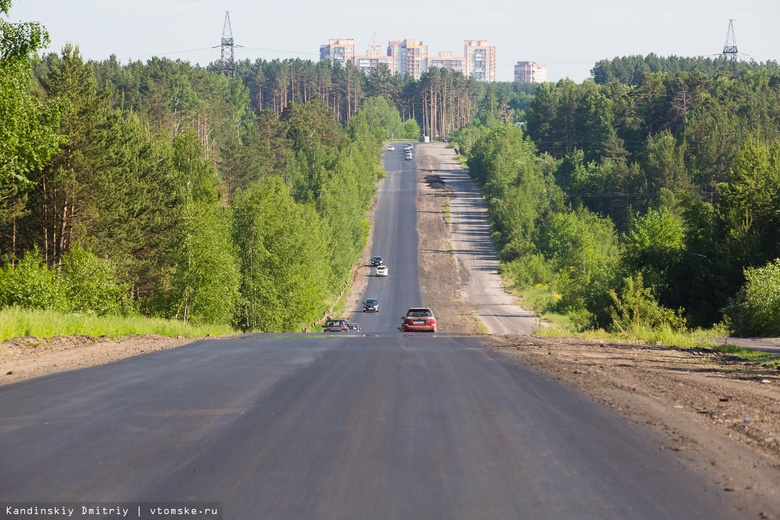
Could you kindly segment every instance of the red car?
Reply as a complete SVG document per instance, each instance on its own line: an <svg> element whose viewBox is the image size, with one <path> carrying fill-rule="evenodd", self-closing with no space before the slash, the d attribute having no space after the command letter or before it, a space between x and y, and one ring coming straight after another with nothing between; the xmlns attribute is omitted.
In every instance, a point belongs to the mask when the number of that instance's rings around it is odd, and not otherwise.
<svg viewBox="0 0 780 520"><path fill-rule="evenodd" d="M430 308L424 307L413 307L408 310L406 315L402 317L403 321L401 328L402 332L431 332L435 333L437 329L437 323L434 315Z"/></svg>

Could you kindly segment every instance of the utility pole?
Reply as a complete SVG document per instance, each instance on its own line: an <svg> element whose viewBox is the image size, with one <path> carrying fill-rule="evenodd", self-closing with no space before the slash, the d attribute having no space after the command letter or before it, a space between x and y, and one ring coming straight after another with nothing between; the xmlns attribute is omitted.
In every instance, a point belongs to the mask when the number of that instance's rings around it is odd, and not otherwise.
<svg viewBox="0 0 780 520"><path fill-rule="evenodd" d="M234 50L234 43L230 21L229 12L226 12L221 43L221 47L220 72L224 73L230 81L233 79L235 73Z"/></svg>
<svg viewBox="0 0 780 520"><path fill-rule="evenodd" d="M737 66L737 62L738 52L735 35L733 24L733 19L730 19L726 40L723 50L722 57L727 69L732 71L734 75L738 75Z"/></svg>

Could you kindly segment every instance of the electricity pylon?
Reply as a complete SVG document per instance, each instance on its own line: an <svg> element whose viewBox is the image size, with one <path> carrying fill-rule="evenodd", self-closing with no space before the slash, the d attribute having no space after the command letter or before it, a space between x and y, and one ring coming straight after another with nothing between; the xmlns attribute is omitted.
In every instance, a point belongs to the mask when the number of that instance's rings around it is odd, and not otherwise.
<svg viewBox="0 0 780 520"><path fill-rule="evenodd" d="M234 43L230 21L229 12L226 11L226 13L221 42L221 48L220 71L226 75L231 81L235 73L234 48Z"/></svg>
<svg viewBox="0 0 780 520"><path fill-rule="evenodd" d="M722 57L727 69L731 70L736 76L737 72L737 62L738 52L732 19L730 19L726 41L723 50Z"/></svg>

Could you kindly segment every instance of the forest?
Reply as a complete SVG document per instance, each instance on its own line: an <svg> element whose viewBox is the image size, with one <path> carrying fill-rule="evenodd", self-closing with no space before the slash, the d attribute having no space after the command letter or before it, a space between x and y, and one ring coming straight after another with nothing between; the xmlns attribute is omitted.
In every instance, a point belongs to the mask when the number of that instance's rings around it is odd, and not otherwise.
<svg viewBox="0 0 780 520"><path fill-rule="evenodd" d="M483 188L504 270L520 286L549 286L551 297L545 306L568 315L578 329L602 329L623 332L643 327L677 330L723 326L736 335L780 336L780 127L780 73L775 65L742 67L735 73L721 64L721 70L711 74L695 69L642 74L635 86L614 80L602 85L592 79L579 84L566 80L540 85L526 109L523 127L503 124L499 113L485 114L459 131L456 140L471 172ZM626 61L616 60L616 70Z"/></svg>
<svg viewBox="0 0 780 520"><path fill-rule="evenodd" d="M775 63L746 63L733 70L714 60L651 56L618 58L594 64L591 80L540 84L482 83L447 70L432 69L417 81L379 69L367 75L350 66L300 60L237 62L234 74L225 75L217 63L204 68L162 58L120 64L116 59L85 62L75 45L47 55L38 55L48 40L45 29L34 23L12 24L0 21L0 307L38 308L93 315L138 315L201 323L226 323L245 331L298 331L321 318L345 287L369 235L368 213L383 172L380 155L387 139L451 139L483 190L503 271L518 287L545 287L549 292L548 308L567 315L575 328L626 331L640 327L681 330L722 325L741 335L780 335L780 71ZM7 14L11 0L0 0L0 12Z"/></svg>

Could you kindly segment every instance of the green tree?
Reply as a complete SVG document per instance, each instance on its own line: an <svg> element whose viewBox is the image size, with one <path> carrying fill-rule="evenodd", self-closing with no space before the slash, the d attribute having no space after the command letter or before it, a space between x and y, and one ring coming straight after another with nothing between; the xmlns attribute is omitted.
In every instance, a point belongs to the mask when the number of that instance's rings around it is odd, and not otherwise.
<svg viewBox="0 0 780 520"><path fill-rule="evenodd" d="M220 324L231 323L234 318L239 296L240 275L230 228L230 222L228 214L213 203L203 202L191 202L184 207L180 234L180 245L172 272L173 284L172 291L173 317L187 322Z"/></svg>
<svg viewBox="0 0 780 520"><path fill-rule="evenodd" d="M228 323L232 321L238 296L239 273L232 240L229 217L220 206L216 190L217 178L211 164L204 159L204 152L195 134L191 132L178 135L174 142L173 163L178 173L182 204L174 233L175 243L171 251L171 287L169 315L186 322L191 321L198 323Z"/></svg>
<svg viewBox="0 0 780 520"><path fill-rule="evenodd" d="M623 262L628 272L642 274L644 284L648 284L648 289L663 302L667 297L674 301L676 288L674 284L674 273L682 262L686 260L688 256L685 246L685 220L669 206L664 205L657 210L652 208L644 215L634 219L623 241Z"/></svg>
<svg viewBox="0 0 780 520"><path fill-rule="evenodd" d="M241 276L241 299L237 317L238 324L243 330L260 331L293 331L305 324L312 323L325 308L327 271L323 269L322 254L327 248L319 217L311 205L296 203L281 179L271 178L259 181L245 192L239 193L233 198L233 239L237 245Z"/></svg>
<svg viewBox="0 0 780 520"><path fill-rule="evenodd" d="M369 125L377 129L379 138L383 140L402 137L402 124L400 114L395 106L385 99L378 97L374 97L364 101L361 110L365 116Z"/></svg>
<svg viewBox="0 0 780 520"><path fill-rule="evenodd" d="M57 131L60 106L55 102L38 100L31 92L32 69L31 65L35 52L48 44L49 38L45 29L37 23L10 23L0 17L0 232L3 236L1 253L8 255L12 264L18 255L16 222L25 213L28 193L35 185L31 175L44 165L56 150L61 139ZM7 16L12 4L11 0L0 0L0 14Z"/></svg>
<svg viewBox="0 0 780 520"><path fill-rule="evenodd" d="M730 317L733 333L739 336L780 337L780 259L776 259L760 267L756 268L749 267L744 271L745 283L725 312Z"/></svg>
<svg viewBox="0 0 780 520"><path fill-rule="evenodd" d="M611 220L602 218L583 208L579 208L574 211L553 214L541 231L540 250L550 261L557 275L554 287L562 296L560 306L573 317L580 327L599 326L604 327L610 323L609 308L610 302L609 291L617 285L619 270L619 247L616 233Z"/></svg>
<svg viewBox="0 0 780 520"><path fill-rule="evenodd" d="M720 184L721 200L718 207L728 233L726 246L731 264L730 270L734 275L734 281L741 277L736 273L746 266L761 265L774 258L780 257L780 144L774 142L770 143L752 135L745 142L739 151L732 167L729 183Z"/></svg>

